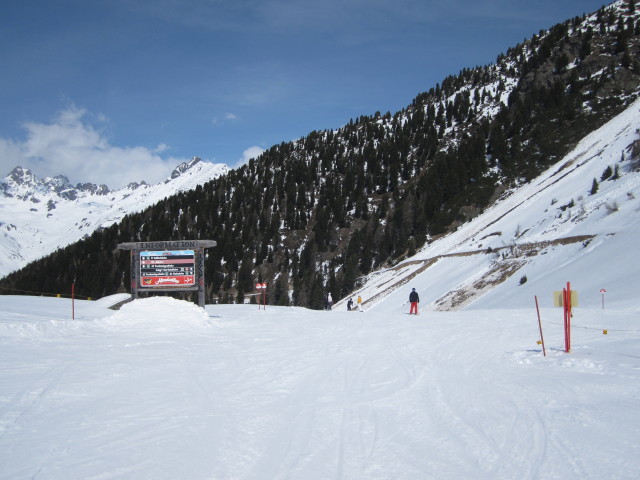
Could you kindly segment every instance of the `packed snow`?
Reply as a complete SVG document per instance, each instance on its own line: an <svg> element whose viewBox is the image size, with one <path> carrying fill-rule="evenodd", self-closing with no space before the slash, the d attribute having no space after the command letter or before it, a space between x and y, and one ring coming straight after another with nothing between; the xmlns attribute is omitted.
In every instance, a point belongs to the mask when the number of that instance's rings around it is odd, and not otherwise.
<svg viewBox="0 0 640 480"><path fill-rule="evenodd" d="M76 300L74 321L70 299L2 296L0 332L0 479L177 479L464 479L635 478L640 468L640 316L637 309L575 309L572 353L564 353L561 309L541 309L547 356L542 355L535 309L423 312L417 316L406 315L403 305L361 312L325 311L254 305L207 305L206 311L188 302L165 297L137 299L116 312L105 308L120 297L93 302Z"/></svg>

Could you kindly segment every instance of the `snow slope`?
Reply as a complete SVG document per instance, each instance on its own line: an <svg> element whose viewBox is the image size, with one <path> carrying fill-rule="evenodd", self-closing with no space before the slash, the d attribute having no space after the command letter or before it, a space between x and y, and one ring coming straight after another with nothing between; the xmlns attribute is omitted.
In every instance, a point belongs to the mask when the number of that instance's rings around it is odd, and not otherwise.
<svg viewBox="0 0 640 480"><path fill-rule="evenodd" d="M133 183L122 189L110 192L106 186L86 185L71 186L63 176L38 180L31 172L18 168L0 184L0 277L20 268L33 261L77 241L99 229L110 226L120 221L128 214L141 211L165 198L182 191L190 190L228 172L228 167L223 164L214 164L202 161L197 156L189 162L179 165L165 182L153 185Z"/></svg>
<svg viewBox="0 0 640 480"><path fill-rule="evenodd" d="M581 309L576 315L572 353L563 353L559 311L543 309L547 357L542 356L535 313L532 309L434 312L417 316L371 310L361 313L342 310L329 312L270 306L260 312L255 305L210 305L205 311L184 301L158 297L136 300L115 313L104 306L120 299L76 302L74 321L69 299L0 297L0 479L307 479L633 479L640 468L640 356L640 319L638 309Z"/></svg>
<svg viewBox="0 0 640 480"><path fill-rule="evenodd" d="M499 202L454 232L427 245L415 256L389 269L371 274L354 294L363 296L365 308L383 309L396 308L406 302L411 287L417 287L424 308L434 310L502 308L520 308L532 306L536 294L543 306L552 307L553 292L560 290L569 282L578 293L580 305L592 308L601 304L601 290L605 289L607 298L621 307L636 306L640 272L640 254L636 246L640 233L640 178L639 159L631 159L632 144L640 142L640 99L618 116L583 139L572 152L532 182L506 194ZM608 166L619 171L619 179L600 180ZM596 194L590 193L595 178L599 185ZM392 300L378 305L384 297ZM347 303L345 298L337 306Z"/></svg>

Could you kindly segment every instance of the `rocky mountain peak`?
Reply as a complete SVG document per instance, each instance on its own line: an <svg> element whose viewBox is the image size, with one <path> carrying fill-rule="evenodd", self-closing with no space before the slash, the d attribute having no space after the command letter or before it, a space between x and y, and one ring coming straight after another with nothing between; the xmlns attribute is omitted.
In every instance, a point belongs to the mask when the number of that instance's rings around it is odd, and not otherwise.
<svg viewBox="0 0 640 480"><path fill-rule="evenodd" d="M35 186L38 182L38 180L31 170L24 168L20 166L16 166L5 179L17 185L23 186Z"/></svg>
<svg viewBox="0 0 640 480"><path fill-rule="evenodd" d="M183 174L197 164L201 162L201 157L195 156L188 162L184 162L177 166L173 171L169 179L174 179L178 177Z"/></svg>
<svg viewBox="0 0 640 480"><path fill-rule="evenodd" d="M106 195L111 192L108 186L104 184L98 185L91 183L78 183L75 188L79 191L84 192L95 195Z"/></svg>

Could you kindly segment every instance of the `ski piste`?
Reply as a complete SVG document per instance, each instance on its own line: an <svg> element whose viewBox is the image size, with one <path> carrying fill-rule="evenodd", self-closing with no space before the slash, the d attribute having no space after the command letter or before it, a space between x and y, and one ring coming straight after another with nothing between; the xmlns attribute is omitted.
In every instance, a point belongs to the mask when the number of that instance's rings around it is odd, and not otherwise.
<svg viewBox="0 0 640 480"><path fill-rule="evenodd" d="M410 306L410 302L408 300L401 305L402 313L405 314L410 315L414 315L418 316L423 314L422 313L419 308L417 314L410 313L410 310L405 310L406 308Z"/></svg>

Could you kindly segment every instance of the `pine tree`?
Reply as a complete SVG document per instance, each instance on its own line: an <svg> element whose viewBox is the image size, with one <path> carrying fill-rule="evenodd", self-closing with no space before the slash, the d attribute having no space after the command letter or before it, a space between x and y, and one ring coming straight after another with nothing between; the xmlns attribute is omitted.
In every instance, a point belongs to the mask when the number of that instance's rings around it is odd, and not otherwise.
<svg viewBox="0 0 640 480"><path fill-rule="evenodd" d="M616 164L614 170L614 172L611 178L611 180L616 180L620 178L619 165Z"/></svg>

